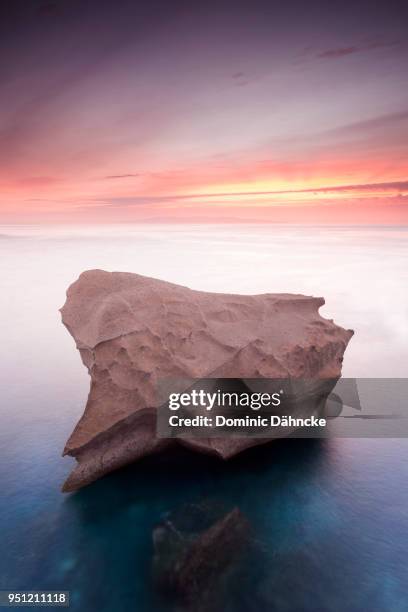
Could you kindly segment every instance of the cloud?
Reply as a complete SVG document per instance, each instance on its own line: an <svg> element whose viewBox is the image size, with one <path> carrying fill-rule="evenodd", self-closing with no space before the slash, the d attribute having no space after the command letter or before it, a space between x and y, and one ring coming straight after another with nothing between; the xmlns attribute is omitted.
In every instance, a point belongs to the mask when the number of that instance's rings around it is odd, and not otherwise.
<svg viewBox="0 0 408 612"><path fill-rule="evenodd" d="M114 179L131 178L135 178L140 176L140 174L136 173L126 173L128 174L109 175L108 175L103 178L108 179Z"/></svg>
<svg viewBox="0 0 408 612"><path fill-rule="evenodd" d="M23 186L28 187L40 187L57 184L60 180L59 178L50 176L32 176L30 177L23 177L18 179L18 183Z"/></svg>
<svg viewBox="0 0 408 612"><path fill-rule="evenodd" d="M328 130L324 133L346 132L363 131L368 130L370 131L374 129L390 128L394 125L398 125L407 121L408 119L408 111L400 111L402 112L391 113L384 115L382 115L353 123Z"/></svg>
<svg viewBox="0 0 408 612"><path fill-rule="evenodd" d="M319 192L327 192L366 191L376 191L380 192L389 191L403 191L408 190L408 179L403 181L398 181L379 183L355 184L339 186L323 187L316 189L299 190L285 193L296 193Z"/></svg>
<svg viewBox="0 0 408 612"><path fill-rule="evenodd" d="M400 41L385 42L383 41L374 41L372 42L358 45L354 45L345 47L339 47L328 49L317 54L315 57L325 59L335 59L344 57L352 54L364 52L379 49L391 47L397 45Z"/></svg>
<svg viewBox="0 0 408 612"><path fill-rule="evenodd" d="M231 77L233 80L236 87L242 87L248 85L249 82L244 72L237 72L233 74L232 73Z"/></svg>
<svg viewBox="0 0 408 612"><path fill-rule="evenodd" d="M347 193L359 193L363 192L371 195L376 194L383 196L384 194L393 195L401 195L401 192L408 191L408 180L390 182L328 186L313 188L286 190L251 191L181 194L175 195L173 194L163 195L111 197L93 200L95 206L99 207L111 207L146 206L157 204L173 204L183 202L194 202L197 200L207 199L216 204L217 198L230 197L276 196L283 195Z"/></svg>

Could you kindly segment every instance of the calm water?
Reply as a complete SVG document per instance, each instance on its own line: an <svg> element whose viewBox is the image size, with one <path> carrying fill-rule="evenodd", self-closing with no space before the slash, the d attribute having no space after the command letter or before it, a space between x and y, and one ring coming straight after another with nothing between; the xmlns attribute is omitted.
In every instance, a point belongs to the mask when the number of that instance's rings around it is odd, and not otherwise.
<svg viewBox="0 0 408 612"><path fill-rule="evenodd" d="M344 374L351 377L407 377L408 364L408 229L401 228L193 227L145 226L97 230L74 228L70 230L2 227L0 231L1 342L0 457L0 589L69 589L72 610L105 612L171 610L170 604L156 599L151 586L152 530L165 514L192 502L210 499L230 507L238 505L253 524L264 554L255 574L237 590L224 610L270 610L274 612L405 612L408 608L408 442L404 440L290 440L257 450L225 464L181 452L140 463L110 476L74 495L61 495L59 488L70 469L72 459L60 457L66 439L85 406L89 380L71 338L61 324L58 309L64 301L66 288L84 269L97 268L137 272L205 290L251 293L289 291L325 296L324 315L356 331L345 357Z"/></svg>

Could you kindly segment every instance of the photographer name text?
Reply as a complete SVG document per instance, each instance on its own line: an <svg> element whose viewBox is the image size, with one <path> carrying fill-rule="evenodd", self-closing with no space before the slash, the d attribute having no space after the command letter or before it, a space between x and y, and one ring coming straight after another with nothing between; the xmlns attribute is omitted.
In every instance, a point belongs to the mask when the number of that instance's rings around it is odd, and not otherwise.
<svg viewBox="0 0 408 612"><path fill-rule="evenodd" d="M177 415L172 415L168 418L170 427L196 428L214 428L214 427L239 429L244 428L290 427L288 428L309 427L326 427L326 419L314 416L303 418L296 418L289 415L281 415L259 416L252 417L248 416L242 417L226 417L222 415L217 415L214 417L199 415L192 417L181 417Z"/></svg>

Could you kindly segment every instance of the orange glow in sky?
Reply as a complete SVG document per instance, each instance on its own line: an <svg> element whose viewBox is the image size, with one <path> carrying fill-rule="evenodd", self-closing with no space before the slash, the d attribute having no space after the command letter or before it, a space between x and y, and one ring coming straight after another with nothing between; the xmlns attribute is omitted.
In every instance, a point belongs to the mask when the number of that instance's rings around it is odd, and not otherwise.
<svg viewBox="0 0 408 612"><path fill-rule="evenodd" d="M160 14L149 9L134 16L135 3L124 3L123 10L94 11L92 2L80 11L73 5L60 10L31 12L11 7L0 43L0 52L6 59L0 84L2 107L0 111L0 223L101 223L146 221L225 222L244 221L316 223L408 223L408 117L403 94L408 44L403 34L403 20L395 18L384 4L361 20L356 6L342 7L342 21L326 2L315 15L304 11L293 29L293 13L283 5L270 16L267 3L261 3L257 13L236 5L234 16L220 2L215 19L211 11L181 10L175 16L169 2ZM15 45L16 35L24 43Z"/></svg>

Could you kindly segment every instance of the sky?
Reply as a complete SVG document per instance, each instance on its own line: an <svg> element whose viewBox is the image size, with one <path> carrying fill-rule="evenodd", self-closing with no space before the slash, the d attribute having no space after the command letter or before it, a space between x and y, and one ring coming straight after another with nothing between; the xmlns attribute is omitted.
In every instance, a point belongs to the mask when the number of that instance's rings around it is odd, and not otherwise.
<svg viewBox="0 0 408 612"><path fill-rule="evenodd" d="M60 223L195 222L371 223L408 224L408 4L404 2L273 0L187 2L183 1L25 0L4 0L0 5L0 224Z"/></svg>

